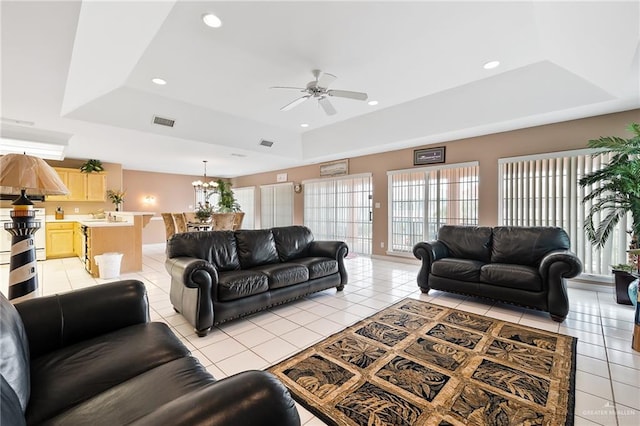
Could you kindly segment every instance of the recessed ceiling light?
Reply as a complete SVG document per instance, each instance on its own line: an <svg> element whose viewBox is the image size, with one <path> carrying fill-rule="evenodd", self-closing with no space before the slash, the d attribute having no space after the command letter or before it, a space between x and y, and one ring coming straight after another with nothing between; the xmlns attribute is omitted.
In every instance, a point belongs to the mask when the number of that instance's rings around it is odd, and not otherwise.
<svg viewBox="0 0 640 426"><path fill-rule="evenodd" d="M492 69L497 68L500 64L500 62L498 61L491 61L489 62L488 62L483 65L484 69Z"/></svg>
<svg viewBox="0 0 640 426"><path fill-rule="evenodd" d="M222 26L222 22L219 17L211 13L207 13L202 16L202 19L204 23L208 26L212 28L218 28Z"/></svg>
<svg viewBox="0 0 640 426"><path fill-rule="evenodd" d="M304 128L305 128L309 127L309 124L305 123L299 125Z"/></svg>
<svg viewBox="0 0 640 426"><path fill-rule="evenodd" d="M378 101L374 100L372 100L368 102L368 105L373 106L378 105Z"/></svg>
<svg viewBox="0 0 640 426"><path fill-rule="evenodd" d="M151 81L156 84L159 85L165 85L167 84L166 80L165 80L161 78L153 78Z"/></svg>

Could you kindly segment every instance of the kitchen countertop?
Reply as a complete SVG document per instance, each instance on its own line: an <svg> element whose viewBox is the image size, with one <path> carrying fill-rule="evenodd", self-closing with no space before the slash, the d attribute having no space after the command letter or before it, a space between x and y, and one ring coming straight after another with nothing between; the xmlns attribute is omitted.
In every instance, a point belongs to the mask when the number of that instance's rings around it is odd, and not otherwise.
<svg viewBox="0 0 640 426"><path fill-rule="evenodd" d="M66 215L64 219L55 219L55 215L47 215L45 219L46 223L64 223L79 222L81 225L89 227L114 227L131 226L135 225L131 222L122 220L120 221L114 221L110 222L105 219L96 219L89 217L86 215Z"/></svg>

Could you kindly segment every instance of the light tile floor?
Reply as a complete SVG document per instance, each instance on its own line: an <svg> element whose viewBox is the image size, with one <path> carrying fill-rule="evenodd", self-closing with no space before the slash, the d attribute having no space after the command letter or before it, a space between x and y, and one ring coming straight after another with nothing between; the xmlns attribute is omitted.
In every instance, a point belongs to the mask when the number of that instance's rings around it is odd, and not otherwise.
<svg viewBox="0 0 640 426"><path fill-rule="evenodd" d="M164 244L144 246L144 267L141 273L123 274L120 278L136 278L146 283L150 302L152 320L166 322L208 370L218 379L249 369L263 369L407 296L479 314L578 337L575 425L640 425L640 354L631 349L634 310L629 306L619 305L614 302L612 289L604 286L588 287L571 283L569 287L571 312L563 324L554 323L545 313L479 299L432 291L428 296L421 294L415 281L418 265L361 257L346 260L349 282L342 293L331 289L311 295L295 302L217 327L206 337L198 338L182 316L175 313L169 300L170 279L164 268ZM41 291L45 295L101 284L107 280L95 279L85 272L78 258L39 261ZM309 426L325 424L299 405L303 424ZM3 287L8 283L8 269L5 264L0 269Z"/></svg>

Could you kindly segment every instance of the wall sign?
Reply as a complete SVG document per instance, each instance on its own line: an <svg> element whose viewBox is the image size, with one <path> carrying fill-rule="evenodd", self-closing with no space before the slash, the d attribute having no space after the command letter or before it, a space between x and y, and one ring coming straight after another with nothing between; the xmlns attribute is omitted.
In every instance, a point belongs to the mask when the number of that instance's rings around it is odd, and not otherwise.
<svg viewBox="0 0 640 426"><path fill-rule="evenodd" d="M436 148L432 148L420 149L414 150L414 165L420 165L440 163L445 163L445 147L438 147Z"/></svg>

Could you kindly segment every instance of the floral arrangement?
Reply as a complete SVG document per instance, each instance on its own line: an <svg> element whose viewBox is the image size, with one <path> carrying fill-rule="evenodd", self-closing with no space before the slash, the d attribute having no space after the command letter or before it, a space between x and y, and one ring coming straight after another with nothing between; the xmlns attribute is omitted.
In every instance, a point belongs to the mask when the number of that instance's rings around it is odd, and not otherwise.
<svg viewBox="0 0 640 426"><path fill-rule="evenodd" d="M107 190L106 194L110 201L117 206L124 202L124 198L126 194L126 191L114 190L108 189L110 190Z"/></svg>
<svg viewBox="0 0 640 426"><path fill-rule="evenodd" d="M200 201L198 204L198 208L195 213L196 218L200 220L202 222L206 221L210 219L214 211L213 207L210 205L208 201L203 204Z"/></svg>

